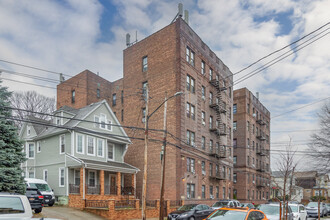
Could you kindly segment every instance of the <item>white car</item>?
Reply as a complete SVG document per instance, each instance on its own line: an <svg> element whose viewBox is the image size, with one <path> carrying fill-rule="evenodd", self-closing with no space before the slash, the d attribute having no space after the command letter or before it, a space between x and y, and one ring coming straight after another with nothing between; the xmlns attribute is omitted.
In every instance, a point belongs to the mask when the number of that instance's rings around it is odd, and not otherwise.
<svg viewBox="0 0 330 220"><path fill-rule="evenodd" d="M30 219L33 215L31 207L29 202L26 196L25 195L21 195L8 193L0 193L0 219L4 219L8 220L15 219Z"/></svg>
<svg viewBox="0 0 330 220"><path fill-rule="evenodd" d="M289 204L290 207L293 213L294 220L307 220L307 211L306 211L304 206L301 204L291 204L293 203Z"/></svg>

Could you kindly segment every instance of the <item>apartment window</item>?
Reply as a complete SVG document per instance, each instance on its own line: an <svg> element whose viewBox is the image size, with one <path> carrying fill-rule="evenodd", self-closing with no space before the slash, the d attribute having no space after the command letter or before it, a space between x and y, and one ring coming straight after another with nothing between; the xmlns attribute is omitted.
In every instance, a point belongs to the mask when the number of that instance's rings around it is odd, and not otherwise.
<svg viewBox="0 0 330 220"><path fill-rule="evenodd" d="M187 83L186 81L187 85L186 86L188 91L193 92L191 93L195 93L195 79L188 75L187 76Z"/></svg>
<svg viewBox="0 0 330 220"><path fill-rule="evenodd" d="M247 112L250 113L250 104L248 102L247 107Z"/></svg>
<svg viewBox="0 0 330 220"><path fill-rule="evenodd" d="M195 106L187 102L186 109L186 114L188 118L193 118L191 119L195 120Z"/></svg>
<svg viewBox="0 0 330 220"><path fill-rule="evenodd" d="M113 94L112 97L112 106L115 106L116 104L116 94Z"/></svg>
<svg viewBox="0 0 330 220"><path fill-rule="evenodd" d="M195 173L195 159L189 158L187 158L187 172L190 172Z"/></svg>
<svg viewBox="0 0 330 220"><path fill-rule="evenodd" d="M228 197L230 200L231 196L231 188L229 188L228 191Z"/></svg>
<svg viewBox="0 0 330 220"><path fill-rule="evenodd" d="M37 143L37 153L40 153L41 151L41 144L39 140Z"/></svg>
<svg viewBox="0 0 330 220"><path fill-rule="evenodd" d="M77 153L79 153L83 154L84 152L84 136L80 134L77 134Z"/></svg>
<svg viewBox="0 0 330 220"><path fill-rule="evenodd" d="M98 143L97 146L97 156L102 157L104 157L104 140L100 139L98 139L97 142Z"/></svg>
<svg viewBox="0 0 330 220"><path fill-rule="evenodd" d="M233 131L236 131L237 129L237 121L234 121L233 124Z"/></svg>
<svg viewBox="0 0 330 220"><path fill-rule="evenodd" d="M87 139L87 154L90 155L95 155L95 143L94 143L95 141L93 137L88 136Z"/></svg>
<svg viewBox="0 0 330 220"><path fill-rule="evenodd" d="M253 123L252 130L253 135L255 132L255 125Z"/></svg>
<svg viewBox="0 0 330 220"><path fill-rule="evenodd" d="M237 163L237 156L234 156L233 159L233 164L236 165Z"/></svg>
<svg viewBox="0 0 330 220"><path fill-rule="evenodd" d="M237 174L235 172L233 175L233 182L236 183L237 181Z"/></svg>
<svg viewBox="0 0 330 220"><path fill-rule="evenodd" d="M187 130L187 144L192 146L195 147L195 133L191 131Z"/></svg>
<svg viewBox="0 0 330 220"><path fill-rule="evenodd" d="M187 199L194 198L195 198L195 184L191 184L187 183Z"/></svg>
<svg viewBox="0 0 330 220"><path fill-rule="evenodd" d="M206 72L205 67L205 63L202 59L201 64L201 71L202 75L205 75Z"/></svg>
<svg viewBox="0 0 330 220"><path fill-rule="evenodd" d="M224 165L222 168L222 171L223 177L226 177L226 169Z"/></svg>
<svg viewBox="0 0 330 220"><path fill-rule="evenodd" d="M213 127L213 118L214 117L210 116L209 121L209 128L212 129Z"/></svg>
<svg viewBox="0 0 330 220"><path fill-rule="evenodd" d="M110 160L114 160L114 144L108 142L107 146L108 144L108 159Z"/></svg>
<svg viewBox="0 0 330 220"><path fill-rule="evenodd" d="M226 189L227 188L223 187L223 199L227 198L226 197Z"/></svg>
<svg viewBox="0 0 330 220"><path fill-rule="evenodd" d="M77 186L81 185L80 184L80 170L78 169L76 170L74 170L74 184Z"/></svg>
<svg viewBox="0 0 330 220"><path fill-rule="evenodd" d="M234 189L233 190L234 199L236 197L237 199L237 191L238 190Z"/></svg>
<svg viewBox="0 0 330 220"><path fill-rule="evenodd" d="M202 175L206 175L205 165L205 161L202 161L201 163Z"/></svg>
<svg viewBox="0 0 330 220"><path fill-rule="evenodd" d="M219 165L217 163L215 166L215 174L218 175L219 175Z"/></svg>
<svg viewBox="0 0 330 220"><path fill-rule="evenodd" d="M205 185L202 185L202 199L205 199Z"/></svg>
<svg viewBox="0 0 330 220"><path fill-rule="evenodd" d="M146 72L148 69L148 57L146 56L145 55L142 59L142 72Z"/></svg>
<svg viewBox="0 0 330 220"><path fill-rule="evenodd" d="M232 172L230 167L228 170L228 179L231 180L231 172Z"/></svg>
<svg viewBox="0 0 330 220"><path fill-rule="evenodd" d="M233 139L233 147L236 148L237 146L237 139L235 139L237 138Z"/></svg>
<svg viewBox="0 0 330 220"><path fill-rule="evenodd" d="M100 98L100 90L101 89L97 88L97 98Z"/></svg>
<svg viewBox="0 0 330 220"><path fill-rule="evenodd" d="M60 154L66 153L65 152L65 135L61 135L60 138Z"/></svg>
<svg viewBox="0 0 330 220"><path fill-rule="evenodd" d="M193 66L195 65L195 58L194 60L195 56L195 54L188 46L186 49L186 61Z"/></svg>
<svg viewBox="0 0 330 220"><path fill-rule="evenodd" d="M205 120L205 113L203 110L201 116L202 121L202 125L204 125L204 127L206 123Z"/></svg>
<svg viewBox="0 0 330 220"><path fill-rule="evenodd" d="M201 143L201 148L205 150L205 138L206 137L202 136Z"/></svg>
<svg viewBox="0 0 330 220"><path fill-rule="evenodd" d="M213 93L211 91L209 94L209 104L211 105L213 102Z"/></svg>
<svg viewBox="0 0 330 220"><path fill-rule="evenodd" d="M64 168L59 168L59 187L64 187L65 181L65 172Z"/></svg>
<svg viewBox="0 0 330 220"><path fill-rule="evenodd" d="M211 81L213 78L213 69L211 67L209 70L209 80Z"/></svg>
<svg viewBox="0 0 330 220"><path fill-rule="evenodd" d="M216 186L216 197L218 200L219 196L219 186Z"/></svg>
<svg viewBox="0 0 330 220"><path fill-rule="evenodd" d="M229 108L229 119L231 119L232 112L232 108L230 106Z"/></svg>
<svg viewBox="0 0 330 220"><path fill-rule="evenodd" d="M144 100L146 101L147 92L147 88L148 82L146 81L147 82L143 82L142 85L142 95Z"/></svg>
<svg viewBox="0 0 330 220"><path fill-rule="evenodd" d="M145 123L146 117L146 108L142 108L142 123Z"/></svg>
<svg viewBox="0 0 330 220"><path fill-rule="evenodd" d="M250 131L250 123L251 122L247 121L247 131Z"/></svg>
<svg viewBox="0 0 330 220"><path fill-rule="evenodd" d="M254 199L254 190L252 190L252 199Z"/></svg>
<svg viewBox="0 0 330 220"><path fill-rule="evenodd" d="M216 81L219 81L219 74L216 74Z"/></svg>
<svg viewBox="0 0 330 220"><path fill-rule="evenodd" d="M124 110L122 108L121 113L121 120L123 123L124 119Z"/></svg>
<svg viewBox="0 0 330 220"><path fill-rule="evenodd" d="M233 114L236 114L237 112L237 104L233 104Z"/></svg>
<svg viewBox="0 0 330 220"><path fill-rule="evenodd" d="M121 104L125 103L124 102L124 91L122 89L121 94Z"/></svg>
<svg viewBox="0 0 330 220"><path fill-rule="evenodd" d="M250 190L247 190L247 197L249 201L250 199Z"/></svg>
<svg viewBox="0 0 330 220"><path fill-rule="evenodd" d="M210 140L209 145L209 151L212 152L213 152L213 140Z"/></svg>
<svg viewBox="0 0 330 220"><path fill-rule="evenodd" d="M250 140L251 139L247 138L247 146L249 149L250 145Z"/></svg>
<svg viewBox="0 0 330 220"><path fill-rule="evenodd" d="M213 199L214 198L213 193L213 186L210 186L210 198Z"/></svg>
<svg viewBox="0 0 330 220"><path fill-rule="evenodd" d="M213 176L213 165L211 162L209 165L209 175L212 176Z"/></svg>
<svg viewBox="0 0 330 220"><path fill-rule="evenodd" d="M89 171L88 176L88 185L91 187L95 187L96 185L96 172L94 171Z"/></svg>
<svg viewBox="0 0 330 220"><path fill-rule="evenodd" d="M43 171L43 180L47 182L48 180L48 171L49 170L45 169Z"/></svg>
<svg viewBox="0 0 330 220"><path fill-rule="evenodd" d="M75 103L75 90L72 90L71 94L72 96L72 101L71 99L72 103Z"/></svg>
<svg viewBox="0 0 330 220"><path fill-rule="evenodd" d="M250 158L251 157L247 156L247 164L249 167L250 163Z"/></svg>
<svg viewBox="0 0 330 220"><path fill-rule="evenodd" d="M202 87L202 91L201 89L202 93L202 99L205 100L206 94L206 89L203 85Z"/></svg>

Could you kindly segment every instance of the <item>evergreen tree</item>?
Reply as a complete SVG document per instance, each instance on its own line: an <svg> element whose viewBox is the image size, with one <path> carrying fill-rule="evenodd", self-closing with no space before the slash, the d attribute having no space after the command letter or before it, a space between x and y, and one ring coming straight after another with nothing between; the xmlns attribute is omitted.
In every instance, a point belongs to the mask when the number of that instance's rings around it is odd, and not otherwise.
<svg viewBox="0 0 330 220"><path fill-rule="evenodd" d="M7 91L7 88L2 86L0 81L0 192L11 192L25 194L25 187L24 178L22 175L21 163L25 161L25 153L23 152L22 143L19 139L18 135L18 131L12 120L8 119L12 116L11 110L5 107L10 107L10 100L11 92Z"/></svg>

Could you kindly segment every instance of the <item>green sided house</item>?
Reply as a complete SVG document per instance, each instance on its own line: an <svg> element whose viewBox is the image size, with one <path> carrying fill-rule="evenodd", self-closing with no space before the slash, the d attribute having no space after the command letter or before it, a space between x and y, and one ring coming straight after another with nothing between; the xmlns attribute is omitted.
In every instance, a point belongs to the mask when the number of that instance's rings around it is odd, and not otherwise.
<svg viewBox="0 0 330 220"><path fill-rule="evenodd" d="M116 117L105 100L100 102L91 104L80 109L75 109L65 106L57 110L52 121L46 121L29 116L29 123L25 123L20 132L20 137L24 142L24 147L28 160L21 165L23 169L26 177L46 180L53 190L56 198L64 202L69 200L69 205L75 207L83 207L85 200L90 199L94 200L121 199L135 198L136 173L140 170L124 162L124 157L128 147L131 142L124 130L120 125Z"/></svg>

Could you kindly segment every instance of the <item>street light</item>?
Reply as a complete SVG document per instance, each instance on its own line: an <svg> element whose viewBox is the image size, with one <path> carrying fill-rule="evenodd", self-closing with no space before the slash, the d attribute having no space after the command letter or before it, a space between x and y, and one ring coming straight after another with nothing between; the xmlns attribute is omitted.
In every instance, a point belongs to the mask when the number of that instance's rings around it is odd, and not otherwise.
<svg viewBox="0 0 330 220"><path fill-rule="evenodd" d="M145 116L145 139L144 160L144 166L143 185L142 206L142 220L146 220L146 193L147 173L147 157L148 137L148 123L151 116L165 104L164 113L164 155L163 159L162 164L164 164L165 158L166 135L167 134L166 129L166 117L167 101L172 98L183 94L183 92L177 92L172 96L168 98L166 98L167 95L165 94L165 99L149 116L149 110L148 106L149 102L149 92L148 85L147 83L145 90L146 88L146 109ZM163 170L162 179L162 191L161 195L163 195L163 185L164 177L163 179L164 172ZM162 169L164 170L163 166ZM162 203L161 206L162 208Z"/></svg>

